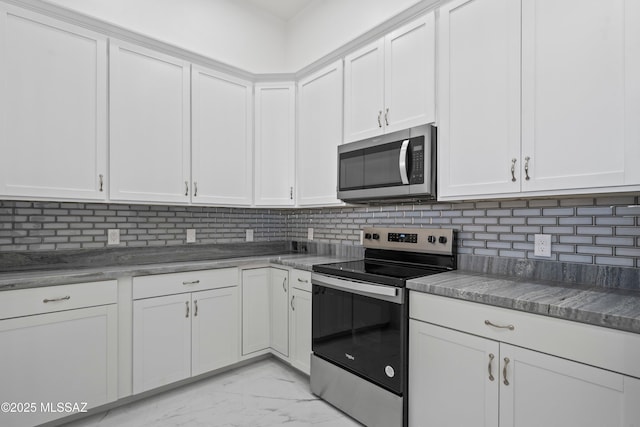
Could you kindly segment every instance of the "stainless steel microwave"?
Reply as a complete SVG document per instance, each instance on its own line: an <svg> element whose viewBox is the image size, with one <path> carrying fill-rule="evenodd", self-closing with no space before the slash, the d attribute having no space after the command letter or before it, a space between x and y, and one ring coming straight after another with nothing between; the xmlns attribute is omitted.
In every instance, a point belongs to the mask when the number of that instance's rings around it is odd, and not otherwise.
<svg viewBox="0 0 640 427"><path fill-rule="evenodd" d="M338 147L338 198L346 202L362 203L389 200L427 200L435 198L435 154L436 128L430 125L424 125L372 138L345 144Z"/></svg>

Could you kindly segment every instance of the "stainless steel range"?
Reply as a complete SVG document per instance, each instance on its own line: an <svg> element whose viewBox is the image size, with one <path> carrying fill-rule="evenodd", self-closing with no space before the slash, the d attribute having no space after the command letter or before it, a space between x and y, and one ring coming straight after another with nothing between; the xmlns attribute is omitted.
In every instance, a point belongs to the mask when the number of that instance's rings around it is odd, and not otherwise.
<svg viewBox="0 0 640 427"><path fill-rule="evenodd" d="M453 229L440 229L364 228L365 259L313 266L312 325L311 388L312 392L369 427L399 427L407 425L408 355L408 295L406 280L456 269Z"/></svg>

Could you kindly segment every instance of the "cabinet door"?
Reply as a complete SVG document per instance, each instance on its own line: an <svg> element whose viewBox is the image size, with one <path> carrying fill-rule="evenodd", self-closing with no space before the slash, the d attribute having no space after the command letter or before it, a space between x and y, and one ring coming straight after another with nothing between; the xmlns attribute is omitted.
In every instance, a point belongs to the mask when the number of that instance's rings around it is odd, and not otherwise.
<svg viewBox="0 0 640 427"><path fill-rule="evenodd" d="M180 203L188 203L190 199L190 94L189 64L184 61L143 48L119 42L112 42L110 46L110 196L111 200Z"/></svg>
<svg viewBox="0 0 640 427"><path fill-rule="evenodd" d="M34 426L69 414L55 412L57 402L87 402L87 410L117 400L117 308L115 304L5 320L0 322L0 344L1 352L0 375L2 382L2 400L8 402L36 402L36 412L28 413L0 413L0 425L5 426ZM53 412L40 405L54 404Z"/></svg>
<svg viewBox="0 0 640 427"><path fill-rule="evenodd" d="M133 390L134 394L175 382L187 378L191 375L191 320L192 312L190 294L179 294L175 295L138 300L133 302Z"/></svg>
<svg viewBox="0 0 640 427"><path fill-rule="evenodd" d="M294 202L293 197L294 193L293 184L294 180L295 114L295 85L291 83L280 83L276 84L256 84L255 90L255 205L262 206L292 206Z"/></svg>
<svg viewBox="0 0 640 427"><path fill-rule="evenodd" d="M293 287L290 291L291 295L290 302L291 313L290 320L290 339L291 347L290 362L296 368L307 374L310 374L310 361L312 337L312 309L311 292L304 291Z"/></svg>
<svg viewBox="0 0 640 427"><path fill-rule="evenodd" d="M56 20L3 4L0 9L0 112L0 195L12 197L58 199L85 199L106 200L107 132L107 54L106 37Z"/></svg>
<svg viewBox="0 0 640 427"><path fill-rule="evenodd" d="M638 396L638 380L586 365L513 346L501 344L501 367L506 370L508 384L504 382L504 377L500 377L500 426L505 427L515 426L522 427L554 426L609 427L636 425L640 420L636 419L630 422L629 417L636 409L637 401L632 403L630 398Z"/></svg>
<svg viewBox="0 0 640 427"><path fill-rule="evenodd" d="M435 13L431 12L417 20L391 33L385 37L385 43L384 56L385 60L384 75L384 124L386 133L428 123L435 121Z"/></svg>
<svg viewBox="0 0 640 427"><path fill-rule="evenodd" d="M337 148L342 140L343 70L342 61L338 61L298 83L299 108L297 158L297 204L301 206L339 204L336 191L337 185Z"/></svg>
<svg viewBox="0 0 640 427"><path fill-rule="evenodd" d="M383 116L384 90L384 39L379 40L345 57L344 110L344 142L350 142L382 134L384 120Z"/></svg>
<svg viewBox="0 0 640 427"><path fill-rule="evenodd" d="M520 192L520 50L520 2L509 0L455 0L443 5L440 10L439 41L439 88L438 113L439 197L443 198L487 194Z"/></svg>
<svg viewBox="0 0 640 427"><path fill-rule="evenodd" d="M289 356L289 324L288 320L289 306L289 285L288 280L289 274L287 270L272 268L270 282L270 294L271 298L270 317L271 322L270 329L270 347L285 356Z"/></svg>
<svg viewBox="0 0 640 427"><path fill-rule="evenodd" d="M193 376L230 365L238 361L239 355L239 334L238 291L236 286L222 289L192 293L193 316L192 321L192 367L191 372Z"/></svg>
<svg viewBox="0 0 640 427"><path fill-rule="evenodd" d="M626 74L627 55L634 55L637 61L638 54L625 49L626 41L625 25L638 27L638 22L631 22L625 14L625 7L637 1L613 0L603 3L596 0L561 0L557 1L523 0L522 5L522 133L523 178L527 173L530 179L524 178L522 188L527 191L615 186L624 184L627 169L635 169L640 150L635 147L636 156L629 158L624 155L633 146L638 147L638 133L626 134L626 120L631 119L625 112L625 98L635 96L626 90L627 83L640 77ZM631 120L638 121L637 115Z"/></svg>
<svg viewBox="0 0 640 427"><path fill-rule="evenodd" d="M253 123L252 110L252 83L192 65L192 176L193 182L192 203L197 204L249 205L252 201L252 131Z"/></svg>
<svg viewBox="0 0 640 427"><path fill-rule="evenodd" d="M242 356L259 351L268 349L270 345L270 292L269 279L270 275L269 268L261 268L257 269L244 270L242 273Z"/></svg>
<svg viewBox="0 0 640 427"><path fill-rule="evenodd" d="M419 427L427 424L442 427L477 426L498 426L499 360L499 343L493 341L410 319L409 336L409 427Z"/></svg>

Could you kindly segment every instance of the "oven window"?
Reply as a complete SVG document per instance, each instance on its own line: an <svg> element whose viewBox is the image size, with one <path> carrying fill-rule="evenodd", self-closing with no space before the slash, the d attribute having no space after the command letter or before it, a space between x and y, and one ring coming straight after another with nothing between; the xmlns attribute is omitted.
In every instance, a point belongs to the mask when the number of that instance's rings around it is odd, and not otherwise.
<svg viewBox="0 0 640 427"><path fill-rule="evenodd" d="M403 380L405 366L403 362L406 340L405 304L397 304L326 287L314 285L312 300L312 347L315 354L342 366L367 379L376 383L397 394L402 394Z"/></svg>
<svg viewBox="0 0 640 427"><path fill-rule="evenodd" d="M402 141L384 144L379 146L347 152L340 155L340 166L339 187L341 191L403 185L400 173L399 164L399 158Z"/></svg>

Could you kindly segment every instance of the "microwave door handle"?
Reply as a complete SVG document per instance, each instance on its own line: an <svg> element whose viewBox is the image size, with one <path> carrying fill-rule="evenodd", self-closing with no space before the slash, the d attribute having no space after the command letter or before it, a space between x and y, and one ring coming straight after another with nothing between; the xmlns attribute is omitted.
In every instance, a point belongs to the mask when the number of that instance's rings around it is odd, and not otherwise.
<svg viewBox="0 0 640 427"><path fill-rule="evenodd" d="M409 182L407 171L407 151L410 141L407 139L402 142L399 158L399 167L402 183L403 184L408 186Z"/></svg>

